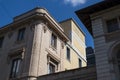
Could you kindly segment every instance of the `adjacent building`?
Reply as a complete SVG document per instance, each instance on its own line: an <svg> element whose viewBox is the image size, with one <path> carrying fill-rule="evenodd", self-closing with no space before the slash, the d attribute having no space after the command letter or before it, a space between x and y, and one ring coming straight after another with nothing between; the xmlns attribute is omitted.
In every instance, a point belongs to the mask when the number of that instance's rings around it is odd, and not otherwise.
<svg viewBox="0 0 120 80"><path fill-rule="evenodd" d="M80 19L93 36L95 45L95 49L96 63L97 76L97 80L120 80L120 0L105 0L96 4L80 10L76 11L76 13Z"/></svg>
<svg viewBox="0 0 120 80"><path fill-rule="evenodd" d="M81 30L74 20L71 19L60 23L60 24L53 19L46 9L40 8L36 8L32 10L18 16L14 18L14 20L12 23L0 28L0 66L0 79L3 80L35 80L39 76L54 73L72 69L81 67L86 66L85 37L84 33ZM66 31L65 27L69 29ZM67 22L67 25L63 25L66 24Z"/></svg>
<svg viewBox="0 0 120 80"><path fill-rule="evenodd" d="M88 64L85 63L87 63L86 54L86 50L85 39L85 35L78 25L75 21L75 20L71 18L66 20L65 20L61 22L60 23L61 26L65 33L68 37L70 40L70 41L66 43L67 50L69 48L71 52L71 61L69 62L68 60L66 61L65 62L66 65L64 66L68 69L71 69L80 67L84 67ZM79 63L74 63L77 62ZM79 66L76 66L77 65Z"/></svg>

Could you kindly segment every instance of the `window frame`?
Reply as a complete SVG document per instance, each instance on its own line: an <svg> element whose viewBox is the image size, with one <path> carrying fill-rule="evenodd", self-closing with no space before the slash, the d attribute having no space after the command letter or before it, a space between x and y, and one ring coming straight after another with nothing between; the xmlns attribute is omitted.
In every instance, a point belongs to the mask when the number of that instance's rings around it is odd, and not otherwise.
<svg viewBox="0 0 120 80"><path fill-rule="evenodd" d="M18 30L17 41L21 41L24 40L25 34L25 32L26 28L22 28Z"/></svg>
<svg viewBox="0 0 120 80"><path fill-rule="evenodd" d="M10 78L16 78L18 76L20 67L21 62L21 58L15 58L14 60L13 58L11 65Z"/></svg>
<svg viewBox="0 0 120 80"><path fill-rule="evenodd" d="M47 62L48 66L48 74L50 74L54 73L58 70L59 62L58 62L49 56L47 59L48 59L48 64ZM53 70L51 71L50 65L54 66L54 70L55 68L54 72Z"/></svg>
<svg viewBox="0 0 120 80"><path fill-rule="evenodd" d="M57 49L57 37L53 32L51 35L51 46L56 49Z"/></svg>
<svg viewBox="0 0 120 80"><path fill-rule="evenodd" d="M55 73L56 69L56 65L51 63L49 63L49 73Z"/></svg>

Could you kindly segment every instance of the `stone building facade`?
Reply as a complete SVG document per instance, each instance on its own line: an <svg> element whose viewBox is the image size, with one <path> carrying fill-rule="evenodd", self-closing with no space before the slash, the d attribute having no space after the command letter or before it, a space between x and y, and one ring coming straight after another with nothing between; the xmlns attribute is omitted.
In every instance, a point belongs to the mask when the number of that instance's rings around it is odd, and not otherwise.
<svg viewBox="0 0 120 80"><path fill-rule="evenodd" d="M1 28L0 29L0 80L34 80L39 76L47 74L54 73L67 70L70 69L78 68L79 67L79 63L81 63L81 65L80 67L86 66L86 56L84 52L85 52L85 45L84 40L85 42L85 36L78 27L79 26L74 25L80 32L82 36L83 39L79 38L82 40L83 40L84 47L82 47L83 49L79 52L73 49L74 45L69 45L73 43L65 33L64 29L62 29L61 25L54 20L51 16L46 9L40 8L36 8L23 14L19 16L15 17L13 23L7 25ZM80 46L75 46L75 48L78 48Z"/></svg>
<svg viewBox="0 0 120 80"><path fill-rule="evenodd" d="M97 80L120 80L120 0L105 0L101 2L96 4L80 10L76 11L76 13L81 20L82 21L93 36L95 45L95 49L96 63L97 76Z"/></svg>

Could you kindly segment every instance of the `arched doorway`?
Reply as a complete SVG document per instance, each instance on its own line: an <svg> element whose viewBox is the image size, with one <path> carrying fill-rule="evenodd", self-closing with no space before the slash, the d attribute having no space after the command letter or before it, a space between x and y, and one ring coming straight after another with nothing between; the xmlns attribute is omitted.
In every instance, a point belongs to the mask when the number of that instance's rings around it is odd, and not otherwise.
<svg viewBox="0 0 120 80"><path fill-rule="evenodd" d="M116 54L116 58L117 68L117 73L120 78L120 47Z"/></svg>
<svg viewBox="0 0 120 80"><path fill-rule="evenodd" d="M111 66L113 66L112 69L112 73L113 73L115 78L117 78L114 80L120 80L120 43L115 43L117 44L113 44L111 48L109 49L111 49L110 52L109 57Z"/></svg>

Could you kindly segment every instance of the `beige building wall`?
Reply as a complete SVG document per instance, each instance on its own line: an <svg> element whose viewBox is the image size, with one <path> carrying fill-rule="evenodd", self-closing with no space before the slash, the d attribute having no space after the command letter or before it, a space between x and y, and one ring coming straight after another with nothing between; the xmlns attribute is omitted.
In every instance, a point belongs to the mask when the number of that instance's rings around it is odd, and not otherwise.
<svg viewBox="0 0 120 80"><path fill-rule="evenodd" d="M69 47L70 48L71 60L72 61L70 61L66 59L64 65L65 64L66 64L65 67L65 69L70 69L79 68L79 58L81 61L82 67L86 66L86 54L85 47L86 49L85 40L85 35L74 20L73 19L69 19L61 22L59 23L63 26L60 26L63 28L66 35L69 36L70 40L71 41L67 43L66 47ZM66 56L64 57L66 58Z"/></svg>

